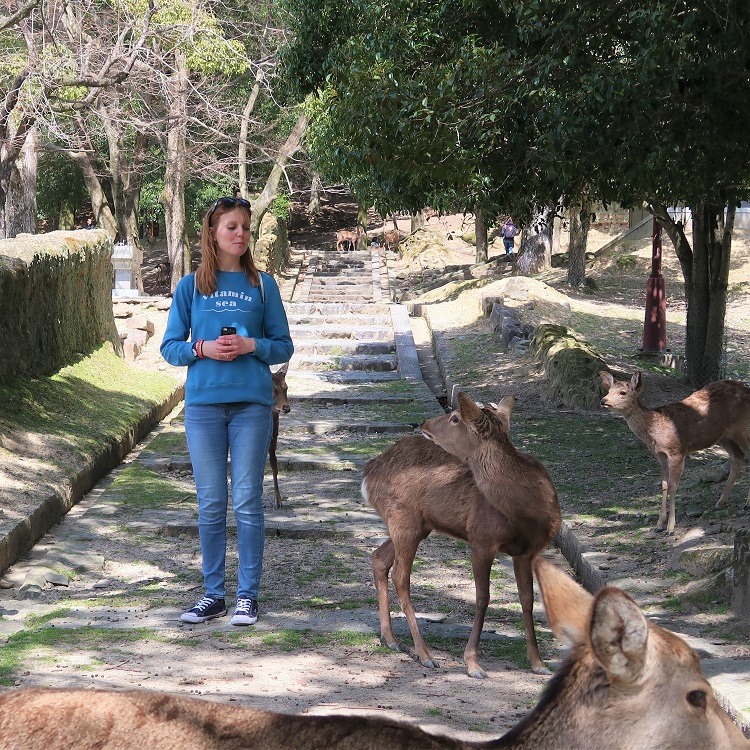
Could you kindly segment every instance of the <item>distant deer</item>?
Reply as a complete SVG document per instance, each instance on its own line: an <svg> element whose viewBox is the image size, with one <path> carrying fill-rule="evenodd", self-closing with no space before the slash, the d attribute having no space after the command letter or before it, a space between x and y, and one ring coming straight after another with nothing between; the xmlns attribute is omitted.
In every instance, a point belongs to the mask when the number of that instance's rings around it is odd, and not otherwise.
<svg viewBox="0 0 750 750"><path fill-rule="evenodd" d="M384 245L385 249L393 251L398 249L401 237L399 230L392 230L390 231L386 231L383 236Z"/></svg>
<svg viewBox="0 0 750 750"><path fill-rule="evenodd" d="M341 230L336 233L336 251L347 252L347 250L352 251L356 250L357 243L359 239L360 235L359 231Z"/></svg>
<svg viewBox="0 0 750 750"><path fill-rule="evenodd" d="M558 673L549 682L537 706L502 737L486 742L469 742L427 732L414 725L375 716L282 714L223 704L214 701L142 690L114 691L82 689L19 689L0 693L0 733L4 750L170 750L177 748L200 750L377 750L404 748L411 750L750 750L750 744L721 708L700 669L698 655L681 638L649 622L633 600L618 588L603 588L594 598L551 563L537 558L534 566L550 624L556 636L573 647Z"/></svg>
<svg viewBox="0 0 750 750"><path fill-rule="evenodd" d="M643 385L641 373L637 372L628 381L616 381L609 372L601 371L600 376L608 392L601 400L602 406L624 417L630 428L658 459L661 469L662 503L656 530L663 531L667 515L667 499L669 499L669 516L666 526L666 533L673 536L675 527L675 497L687 454L720 444L731 457L731 470L716 508L725 507L733 485L741 471L746 457L750 457L750 440L748 436L750 425L750 389L739 381L723 380L712 383L681 401L651 409L643 406L640 397ZM750 506L750 494L746 506Z"/></svg>
<svg viewBox="0 0 750 750"><path fill-rule="evenodd" d="M490 571L495 556L501 551L512 557L525 626L528 658L535 673L549 673L540 655L534 629L532 563L536 555L547 546L562 525L557 493L545 468L536 459L515 449L508 435L514 397L505 397L497 407L480 408L462 392L458 395L459 409L425 422L421 429L424 437L407 436L365 466L361 493L388 525L389 539L372 554L373 575L378 596L381 638L391 649L400 649L392 628L388 595L388 575L392 568L392 579L411 632L417 657L425 667L437 666L420 633L410 596L410 573L419 544L433 531L470 543L476 598L475 622L463 655L469 676L480 678L487 676L478 663L477 649L490 596Z"/></svg>
<svg viewBox="0 0 750 750"><path fill-rule="evenodd" d="M288 389L286 381L286 375L288 368L288 363L284 363L277 371L272 373L273 389L273 399L274 403L272 408L273 426L272 437L269 446L269 461L271 466L275 493L275 508L279 509L283 504L278 482L278 465L276 451L279 429L279 417L280 413L288 414L291 410L288 400Z"/></svg>

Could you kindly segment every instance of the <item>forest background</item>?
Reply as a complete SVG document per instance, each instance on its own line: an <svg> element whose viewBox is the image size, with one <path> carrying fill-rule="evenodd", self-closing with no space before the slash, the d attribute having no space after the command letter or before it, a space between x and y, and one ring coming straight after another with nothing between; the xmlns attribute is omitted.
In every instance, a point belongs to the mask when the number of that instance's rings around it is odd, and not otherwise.
<svg viewBox="0 0 750 750"><path fill-rule="evenodd" d="M575 287L585 283L586 235L597 206L646 207L666 230L682 269L687 304L686 379L695 386L720 377L731 245L737 207L750 198L750 153L742 125L750 119L750 6L741 0L580 2L574 5L526 0L511 3L482 0L354 0L344 4L330 0L19 0L6 3L0 22L0 237L77 225L88 212L115 242L130 243L139 259L143 241L162 231L166 240L171 289L192 268L191 247L202 211L219 195L239 195L253 201L254 235L266 210L287 217L291 198L307 192L312 213L321 189L333 183L346 184L359 203L362 217L374 205L382 215L407 210L417 219L424 207L474 215L478 261L487 256L487 230L511 213L526 229L516 273L535 274L549 268L556 216L566 215L572 227L567 282ZM672 210L687 206L692 218L691 234Z"/></svg>

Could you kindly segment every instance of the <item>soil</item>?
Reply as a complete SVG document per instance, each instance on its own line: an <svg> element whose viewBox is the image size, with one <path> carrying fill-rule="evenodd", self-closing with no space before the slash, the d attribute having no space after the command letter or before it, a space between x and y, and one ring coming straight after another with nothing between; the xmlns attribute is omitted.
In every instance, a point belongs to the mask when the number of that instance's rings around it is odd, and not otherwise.
<svg viewBox="0 0 750 750"><path fill-rule="evenodd" d="M435 535L424 542L411 580L415 604L421 612L436 614L431 647L440 665L436 671L423 668L408 653L396 654L377 645L377 610L369 567L374 533L342 539L333 534L293 540L269 537L266 547L261 618L255 628L233 629L224 617L208 626L181 627L175 617L188 600L201 596L197 541L188 534L159 538L128 522L127 504L118 509L118 477L145 454L137 452L71 512L67 519L5 576L3 585L16 587L44 556L88 535L67 589L46 587L37 601L16 599L17 588L0 590L0 635L25 631L32 641L28 615L53 619L58 639L23 650L18 686L139 687L198 695L219 701L296 713L366 713L404 719L458 738L487 739L500 735L535 703L548 678L531 673L524 663L517 597L508 560L498 560L493 578L492 599L480 659L489 676L485 681L467 677L460 656L473 615L474 591L466 549ZM492 279L487 286L430 308L431 319L447 340L451 366L477 400L495 400L510 393L518 397L514 419L531 426L535 417L555 409L564 420L574 411L546 401L540 375L527 359L485 358L481 344L488 322L476 314L481 295L491 292ZM645 244L634 251L638 264L631 274L611 271L603 265L591 269L601 289L596 293L566 288L563 269L552 270L545 279L569 298L573 313L581 316L606 306L619 321L614 334L622 343L614 363L631 370L639 329L650 248ZM472 226L465 216L430 217L426 228L442 237L447 253L398 258L393 270L403 288L418 289L428 271L474 262L474 247L460 239ZM324 513L362 514L355 472L311 472L286 475L284 494L300 505L329 497L331 507L312 508ZM294 212L289 236L294 247L332 246L337 229L353 228L357 209L344 193L330 192L323 197L324 213L309 222L301 209ZM734 347L743 355L749 350L750 304L740 285L750 279L750 236L739 232L733 249L732 294L727 316ZM129 313L143 312L154 324L156 332L132 367L170 370L157 352L168 314L151 301L126 305ZM147 294L166 296L169 282L159 268L166 254L156 242L145 251L143 279ZM591 472L592 454L582 451L568 455L551 469L555 476L598 474L600 495L617 491L600 472ZM664 539L646 535L636 558L644 578L665 575ZM170 474L170 510L183 508L191 521L192 476L176 466ZM686 389L679 379L648 373L649 398L662 402L680 397ZM612 217L593 227L589 245L593 251L620 232L623 217ZM544 657L553 669L562 655L539 610L537 616ZM670 282L669 308L678 318L685 310L677 282ZM557 318L557 307L540 305L527 314L536 321ZM746 520L728 515L717 538L726 539ZM585 531L584 510L573 506L569 518L577 530ZM699 631L703 614L694 611L678 623ZM477 343L472 350L477 368L468 366L461 355L472 336ZM393 225L372 213L368 227L374 234ZM161 426L161 435L180 431L179 412ZM640 455L644 450L623 430L624 451ZM105 624L110 629L104 641L82 627ZM530 443L527 435L519 446L537 455L545 440ZM679 326L670 329L674 350L680 349ZM491 248L490 259L504 252L499 242ZM643 523L650 523L656 509L649 505ZM734 644L734 656L747 656L742 645ZM665 273L679 273L667 256ZM747 490L747 480L735 489L735 498ZM682 523L675 544L690 531ZM408 232L407 219L398 219L399 230ZM654 482L656 461L645 481ZM236 567L230 547L228 571ZM151 630L139 635L134 623ZM397 628L405 632L403 619L396 619Z"/></svg>

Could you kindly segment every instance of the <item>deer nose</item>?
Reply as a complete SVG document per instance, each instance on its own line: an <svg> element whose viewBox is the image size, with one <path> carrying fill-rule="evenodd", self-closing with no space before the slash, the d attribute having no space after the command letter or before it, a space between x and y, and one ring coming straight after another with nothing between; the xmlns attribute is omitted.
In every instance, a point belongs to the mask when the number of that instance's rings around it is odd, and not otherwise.
<svg viewBox="0 0 750 750"><path fill-rule="evenodd" d="M288 413L291 411L291 407L287 404L282 407L283 414L284 413Z"/></svg>

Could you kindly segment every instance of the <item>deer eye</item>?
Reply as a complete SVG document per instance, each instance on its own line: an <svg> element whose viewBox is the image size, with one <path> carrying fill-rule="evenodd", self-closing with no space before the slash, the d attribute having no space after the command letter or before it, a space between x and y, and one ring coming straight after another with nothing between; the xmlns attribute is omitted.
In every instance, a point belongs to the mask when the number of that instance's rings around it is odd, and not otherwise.
<svg viewBox="0 0 750 750"><path fill-rule="evenodd" d="M694 707L705 710L707 705L707 696L705 691L700 690L696 690L688 693L687 698L688 703Z"/></svg>
<svg viewBox="0 0 750 750"><path fill-rule="evenodd" d="M450 417L450 422L454 424L457 424L460 420L459 416L455 414L452 414Z"/></svg>

